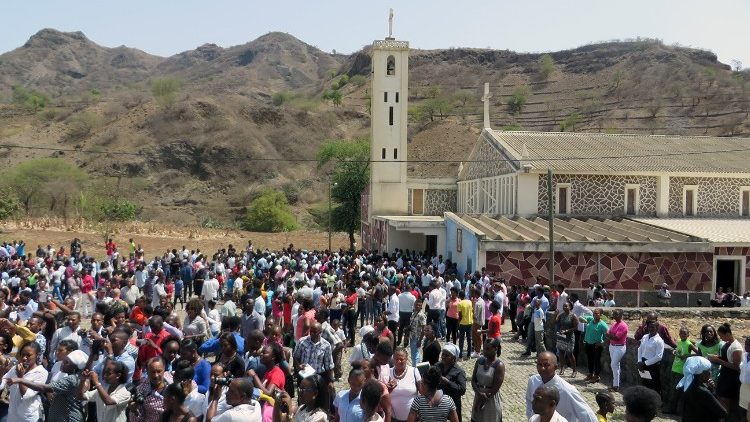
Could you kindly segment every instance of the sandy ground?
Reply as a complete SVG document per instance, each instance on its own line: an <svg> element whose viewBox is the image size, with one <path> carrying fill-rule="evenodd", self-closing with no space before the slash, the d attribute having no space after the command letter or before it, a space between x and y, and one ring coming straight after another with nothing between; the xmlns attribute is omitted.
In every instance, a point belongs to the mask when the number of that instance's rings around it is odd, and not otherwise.
<svg viewBox="0 0 750 422"><path fill-rule="evenodd" d="M199 248L203 251L212 254L219 248L225 248L231 243L238 249L247 246L248 239L252 241L255 248L266 248L277 250L292 244L299 248L323 250L328 248L328 232L297 231L282 233L259 233L234 230L171 227L145 223L130 223L119 226L112 236L121 251L127 253L128 240L132 238L144 248L147 257L159 256L168 249L180 249L183 245L190 249ZM58 226L41 228L23 227L17 224L6 223L0 226L0 241L23 240L27 243L27 251L33 253L40 244L45 247L49 244L56 248L63 246L68 249L72 239L77 237L81 240L84 250L90 255L101 258L105 256L103 233L94 229L80 228L73 230ZM348 236L343 233L333 233L332 244L333 249L348 248Z"/></svg>

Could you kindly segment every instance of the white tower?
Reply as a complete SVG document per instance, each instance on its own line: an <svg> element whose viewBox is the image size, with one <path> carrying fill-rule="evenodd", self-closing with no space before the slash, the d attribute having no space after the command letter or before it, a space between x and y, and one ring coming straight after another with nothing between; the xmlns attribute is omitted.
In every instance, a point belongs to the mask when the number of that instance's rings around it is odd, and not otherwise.
<svg viewBox="0 0 750 422"><path fill-rule="evenodd" d="M389 36L384 40L373 41L371 52L372 77L371 108L371 146L369 216L406 215L408 211L407 168L408 70L409 46L407 41L397 41L392 35L393 12L391 8L389 19Z"/></svg>

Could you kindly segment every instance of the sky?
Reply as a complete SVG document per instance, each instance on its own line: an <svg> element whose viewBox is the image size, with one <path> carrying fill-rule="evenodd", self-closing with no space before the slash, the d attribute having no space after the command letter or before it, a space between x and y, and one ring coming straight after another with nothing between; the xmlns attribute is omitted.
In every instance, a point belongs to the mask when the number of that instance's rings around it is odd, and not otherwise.
<svg viewBox="0 0 750 422"><path fill-rule="evenodd" d="M715 52L721 61L728 64L735 59L750 67L750 0L483 0L403 0L399 1L283 0L270 1L208 0L5 0L0 18L0 54L22 46L32 34L43 28L53 28L64 31L82 31L94 42L109 47L124 45L162 56L169 56L210 42L225 47L246 43L270 31L286 32L327 52L350 53L388 35L388 8L394 8L394 37L410 41L411 48L430 49L460 47L507 49L520 52L542 52L562 50L600 41L641 37L662 39L665 43L706 49Z"/></svg>

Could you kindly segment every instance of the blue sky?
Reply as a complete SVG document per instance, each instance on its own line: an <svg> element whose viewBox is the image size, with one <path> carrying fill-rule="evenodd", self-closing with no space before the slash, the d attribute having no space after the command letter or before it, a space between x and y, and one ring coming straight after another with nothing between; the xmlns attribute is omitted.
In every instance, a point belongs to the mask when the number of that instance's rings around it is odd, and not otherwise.
<svg viewBox="0 0 750 422"><path fill-rule="evenodd" d="M547 0L486 1L463 0L358 1L322 0L242 1L222 0L139 0L121 1L91 0L5 0L0 20L0 53L19 47L39 29L49 27L67 31L81 30L96 43L110 47L125 45L165 57L210 42L226 47L244 43L270 31L287 32L323 50L350 53L386 35L388 7L395 8L394 35L399 39L409 40L414 48L487 47L525 52L555 51L599 41L640 37L660 38L670 45L674 43L711 50L725 63L737 58L750 68L750 0Z"/></svg>

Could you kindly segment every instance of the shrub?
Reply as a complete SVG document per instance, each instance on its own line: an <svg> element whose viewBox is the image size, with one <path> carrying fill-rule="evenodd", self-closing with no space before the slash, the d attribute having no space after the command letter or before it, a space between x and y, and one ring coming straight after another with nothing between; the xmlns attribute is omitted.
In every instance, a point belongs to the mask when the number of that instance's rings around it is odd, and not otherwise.
<svg viewBox="0 0 750 422"><path fill-rule="evenodd" d="M541 56L538 63L538 74L543 80L547 80L554 71L555 69L555 64L554 60L551 55L547 54Z"/></svg>
<svg viewBox="0 0 750 422"><path fill-rule="evenodd" d="M4 220L11 217L17 213L21 209L21 204L17 196L13 190L9 187L2 187L0 190L0 220Z"/></svg>
<svg viewBox="0 0 750 422"><path fill-rule="evenodd" d="M360 74L352 76L349 80L349 82L358 87L365 85L367 81L367 78L363 75L358 75Z"/></svg>
<svg viewBox="0 0 750 422"><path fill-rule="evenodd" d="M102 123L101 117L96 114L88 112L84 112L73 117L68 124L68 131L65 136L65 141L74 142L84 139L90 135L93 130L99 127Z"/></svg>
<svg viewBox="0 0 750 422"><path fill-rule="evenodd" d="M276 93L272 96L272 103L276 106L281 106L291 98L291 96L288 92L284 91Z"/></svg>
<svg viewBox="0 0 750 422"><path fill-rule="evenodd" d="M582 120L582 116L579 112L574 112L567 117L561 122L560 127L560 131L564 132L567 131L575 131L575 126Z"/></svg>
<svg viewBox="0 0 750 422"><path fill-rule="evenodd" d="M283 192L267 189L257 198L252 203L247 212L243 226L246 230L264 232L277 232L290 231L296 229L296 223L294 215L292 214L287 200Z"/></svg>
<svg viewBox="0 0 750 422"><path fill-rule="evenodd" d="M514 115L520 114L524 106L527 101L528 87L517 87L514 91L507 103L508 111L509 114Z"/></svg>
<svg viewBox="0 0 750 422"><path fill-rule="evenodd" d="M341 92L337 89L332 89L334 90L329 90L324 93L323 95L323 99L326 100L331 100L334 106L338 106L341 105L342 101L342 96Z"/></svg>
<svg viewBox="0 0 750 422"><path fill-rule="evenodd" d="M131 221L136 219L137 213L137 208L135 204L127 200L121 199L115 200L104 200L100 205L100 211L103 219L113 221Z"/></svg>
<svg viewBox="0 0 750 422"><path fill-rule="evenodd" d="M31 111L37 112L46 107L49 102L49 98L45 95L36 91L27 89L19 85L13 86L13 102L18 106Z"/></svg>
<svg viewBox="0 0 750 422"><path fill-rule="evenodd" d="M178 94L181 87L181 83L178 79L170 78L156 78L151 83L151 87L152 93L158 103L166 108L170 108L176 101L177 94Z"/></svg>

